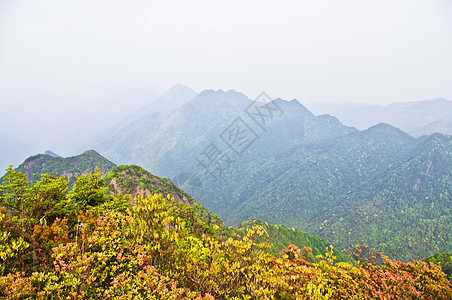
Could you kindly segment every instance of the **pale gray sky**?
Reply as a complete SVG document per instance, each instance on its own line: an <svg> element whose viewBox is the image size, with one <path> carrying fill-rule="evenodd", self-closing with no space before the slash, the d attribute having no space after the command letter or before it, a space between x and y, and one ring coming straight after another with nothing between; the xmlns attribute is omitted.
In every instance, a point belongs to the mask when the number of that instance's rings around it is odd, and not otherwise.
<svg viewBox="0 0 452 300"><path fill-rule="evenodd" d="M271 97L298 98L302 102L325 101L346 101L383 103L441 97L452 99L452 0L326 0L272 1L258 0L198 1L92 0L0 0L0 86L15 86L60 92L107 81L149 81L165 89L176 83L182 83L199 91L210 88L235 89L243 92L253 99L264 89Z"/></svg>

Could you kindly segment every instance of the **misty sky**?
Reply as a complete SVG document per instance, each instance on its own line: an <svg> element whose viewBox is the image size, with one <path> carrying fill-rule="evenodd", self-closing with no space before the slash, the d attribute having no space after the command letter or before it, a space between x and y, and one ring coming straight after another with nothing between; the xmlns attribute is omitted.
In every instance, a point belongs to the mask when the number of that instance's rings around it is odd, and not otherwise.
<svg viewBox="0 0 452 300"><path fill-rule="evenodd" d="M452 100L452 0L418 0L278 1L211 1L80 0L0 0L0 89L7 87L36 88L54 92L65 92L76 88L106 82L148 81L164 90L176 83L181 83L199 91L206 89L236 89L254 98L264 89L271 97L296 98L302 102L325 101L345 101L383 103L444 97Z"/></svg>

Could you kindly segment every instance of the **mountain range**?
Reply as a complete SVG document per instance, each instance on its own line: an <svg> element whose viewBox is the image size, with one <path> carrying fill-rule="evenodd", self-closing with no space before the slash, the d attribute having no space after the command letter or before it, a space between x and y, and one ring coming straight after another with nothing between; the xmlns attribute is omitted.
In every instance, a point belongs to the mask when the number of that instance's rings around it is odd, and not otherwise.
<svg viewBox="0 0 452 300"><path fill-rule="evenodd" d="M64 176L68 182L70 191L79 175L93 173L98 168L104 178L105 194L121 197L128 195L130 199L130 206L137 206L136 198L160 194L170 199L177 205L177 209L183 218L191 224L192 229L195 233L202 234L207 231L211 231L213 226L217 226L216 232L221 234L224 239L246 235L247 230L257 225L261 226L266 231L259 241L269 243L269 253L279 256L282 250L293 244L301 248L307 247L311 249L313 255L323 254L324 250L331 244L317 236L310 235L298 229L275 225L256 219L246 221L236 227L227 227L219 217L208 210L183 190L175 186L170 179L156 176L136 165L127 166L123 165L116 166L93 150L88 150L79 155L65 158L56 155L50 151L46 154L39 154L28 158L14 170L26 175L31 184L36 183L44 173L55 177ZM334 253L340 261L352 261L348 256L336 249Z"/></svg>
<svg viewBox="0 0 452 300"><path fill-rule="evenodd" d="M88 87L57 95L36 90L23 91L17 90L6 90L0 91L0 102L1 106L0 115L0 139L2 146L0 161L0 175L4 175L4 170L11 164L17 165L32 154L42 152L46 149L51 149L65 156L75 155L90 147L95 141L138 118L148 113L165 110L170 110L178 107L195 96L197 92L180 84L176 84L167 91L162 93L152 86L134 83L122 84L108 82L100 85Z"/></svg>
<svg viewBox="0 0 452 300"><path fill-rule="evenodd" d="M334 245L329 245L322 239L305 233L298 229L275 225L256 219L249 220L234 228L224 226L221 220L182 190L173 185L169 179L156 176L135 165L114 167L103 179L100 172L80 175L68 191L68 181L62 176L56 177L45 174L35 183L28 182L25 174L9 169L0 186L1 207L0 224L2 229L0 277L0 298L41 299L51 295L57 298L72 298L78 295L86 299L114 298L143 299L147 298L166 299L408 299L450 299L452 294L450 278L450 254L445 253L420 260L403 262L392 259L365 245L357 245L345 250L350 258L343 260L344 254ZM69 160L74 163L81 158L62 158L53 167L63 166ZM41 168L56 155L43 156ZM99 163L104 160L97 156Z"/></svg>
<svg viewBox="0 0 452 300"><path fill-rule="evenodd" d="M452 135L452 101L440 98L435 99L411 102L397 102L384 106L361 103L352 103L348 102L338 103L329 103L323 102L311 103L305 104L313 113L318 115L325 114L335 115L342 123L360 129L366 129L379 123L387 123L399 128L414 137L431 134L437 132L445 134Z"/></svg>
<svg viewBox="0 0 452 300"><path fill-rule="evenodd" d="M94 145L94 149L116 163L137 164L157 175L172 178L185 174L201 183L193 194L200 203L223 219L227 224L237 225L256 216L270 223L299 228L309 233L315 233L343 248L348 247L359 240L379 249L393 257L406 260L425 257L440 252L450 251L452 247L450 215L451 197L451 175L452 152L450 136L439 134L415 138L388 124L378 124L362 131L344 125L336 118L329 115L316 116L296 100L288 101L277 99L265 103L253 101L237 91L206 90L173 111L152 113L136 120Z"/></svg>
<svg viewBox="0 0 452 300"><path fill-rule="evenodd" d="M39 155L27 160L19 169L30 174L30 180L37 180L43 171L55 176L65 169L69 180L74 181L76 173L92 172L95 166L88 157L105 157L103 173L119 164L136 164L156 175L169 178L191 196L229 225L237 226L248 220L260 219L270 224L280 224L322 237L341 248L364 242L397 259L410 260L451 251L451 191L452 149L450 136L430 131L447 132L450 101L440 99L409 103L398 103L384 107L362 105L336 106L345 112L356 118L366 116L366 125L343 121L331 115L319 115L322 104L309 110L297 100L270 99L264 92L256 102L237 91L208 90L198 93L182 85L177 85L159 96L150 90L133 87L122 89L110 86L84 90L71 94L72 108L64 110L55 97L40 93L35 94L47 99L49 107L24 109L25 123L17 122L19 126L1 138L7 143L2 156L14 164L14 154L18 156L36 153L35 139L63 136L66 149L92 148L96 150L81 156L88 165L70 163L56 168L63 158ZM20 101L2 112L6 123L15 122L10 118L22 109ZM17 137L22 125L34 129ZM58 128L53 124L51 111L55 114L53 121L64 124ZM387 121L402 127L398 128L380 121ZM95 104L86 105L95 98Z"/></svg>

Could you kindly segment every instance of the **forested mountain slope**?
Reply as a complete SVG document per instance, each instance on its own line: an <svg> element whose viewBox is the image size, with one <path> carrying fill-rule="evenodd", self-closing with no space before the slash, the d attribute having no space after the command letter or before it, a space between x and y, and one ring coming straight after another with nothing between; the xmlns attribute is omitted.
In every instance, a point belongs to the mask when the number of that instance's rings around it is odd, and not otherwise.
<svg viewBox="0 0 452 300"><path fill-rule="evenodd" d="M114 194L131 195L131 205L138 205L133 200L138 196L150 196L156 194L160 194L166 197L169 195L174 199L175 203L184 204L190 207L198 217L211 226L215 225L224 226L223 221L217 216L206 209L184 191L176 186L167 178L161 178L152 174L140 167L135 165L126 166L122 165L114 168L105 175L105 183L108 193Z"/></svg>
<svg viewBox="0 0 452 300"><path fill-rule="evenodd" d="M200 220L194 215L187 214L189 206L158 194L134 197L137 205L130 207L130 196L106 194L100 172L81 175L70 192L66 193L68 184L64 177L54 177L44 174L40 180L33 184L26 180L26 175L9 169L5 180L0 185L0 227L2 231L0 242L0 297L7 299L46 299L51 296L55 298L108 299L126 298L131 299L271 299L373 299L377 298L400 299L451 299L452 286L439 266L419 261L405 263L389 259L374 249L361 244L347 251L357 263L337 262L332 247L328 247L314 260L310 249L289 245L279 258L268 253L269 245L261 242L276 238L283 243L290 237L297 241L319 245L324 244L319 238L313 239L297 230L271 225L258 220L252 220L238 229L239 235L225 238L218 225L198 226ZM128 183L139 170L133 165L130 171L123 167L117 170Z"/></svg>
<svg viewBox="0 0 452 300"><path fill-rule="evenodd" d="M79 155L65 158L63 157L56 157L45 154L38 154L28 158L15 169L29 176L26 178L32 182L35 182L40 179L42 174L48 174L55 177L63 176L66 177L70 184L74 183L76 179L76 174L81 174L92 173L97 167L104 174L111 170L115 165L95 151L93 150L88 150Z"/></svg>
<svg viewBox="0 0 452 300"><path fill-rule="evenodd" d="M266 229L263 241L268 242L272 253L278 256L288 245L293 244L301 248L307 247L312 249L314 255L322 254L329 243L316 236L312 236L297 229L289 229L282 226L274 225L258 220L243 223L238 228L226 227L220 218L205 208L187 193L173 184L168 178L161 178L152 174L140 167L135 165L126 166L122 165L115 167L107 160L91 149L78 156L67 158L56 157L40 154L29 158L16 169L22 171L33 183L41 179L42 174L47 174L57 177L63 175L73 184L77 180L73 168L78 167L79 173L87 174L94 172L94 168L100 168L104 177L105 192L113 196L126 195L130 196L129 204L133 206L137 205L136 198L160 194L164 197L170 196L176 206L172 209L177 209L182 216L190 223L194 230L201 232L211 232L210 226L218 226L217 233L221 233L224 238L234 237L246 234L246 229L253 225L261 225ZM334 251L340 261L349 261L350 259L340 251Z"/></svg>
<svg viewBox="0 0 452 300"><path fill-rule="evenodd" d="M112 169L105 177L105 183L108 193L115 195L120 194L124 195L126 194L131 195L132 205L138 205L134 201L135 197L159 194L165 196L170 195L174 203L178 204L182 215L189 220L193 226L197 226L203 228L203 223L198 221L197 218L193 218L193 214L203 221L209 226L218 226L217 232L222 234L224 238L240 236L246 235L247 230L256 225L262 226L265 230L261 242L267 242L270 246L270 252L278 257L282 250L293 244L302 249L305 247L312 248L313 260L316 255L323 254L325 248L331 245L317 236L313 236L294 228L290 229L280 225L273 225L263 221L256 219L244 222L236 228L232 227L225 227L223 221L217 216L205 208L183 190L177 187L168 178L161 178L150 173L138 166L134 165L127 166L121 165ZM351 261L340 249L334 252L340 261ZM206 227L204 224L204 231Z"/></svg>
<svg viewBox="0 0 452 300"><path fill-rule="evenodd" d="M334 116L315 116L296 100L288 101L278 99L265 103L252 101L240 93L208 90L201 93L177 110L165 113L150 114L134 122L116 134L99 142L94 148L116 162L138 164L158 175L175 179L181 174L188 174L201 183L197 188L196 194L187 189L205 207L221 217L228 224L237 225L255 216L271 223L292 227L333 239L342 247L351 246L353 241L359 240L401 259L420 258L452 250L447 238L452 233L447 221L451 216L450 176L447 168L437 169L451 164L450 137L442 135L425 136L417 139L388 124L378 124L364 131L342 125ZM360 216L357 207L367 210L376 203L385 209L379 209L378 218L372 226L363 228L367 215ZM407 198L416 199L416 212L404 209L403 218L394 212ZM428 219L429 241L420 243L427 231L418 229L418 218ZM429 164L438 171L434 176L424 174ZM431 160L428 153L435 153L437 159ZM430 200L435 203L429 210Z"/></svg>
<svg viewBox="0 0 452 300"><path fill-rule="evenodd" d="M380 172L374 179L344 197L344 201L313 223L315 230L312 231L340 245L352 243L365 238L366 242L382 250L389 255L412 259L437 253L449 252L452 248L451 196L452 186L452 137L440 134L435 134L425 138L413 149L411 153L387 168L384 172Z"/></svg>

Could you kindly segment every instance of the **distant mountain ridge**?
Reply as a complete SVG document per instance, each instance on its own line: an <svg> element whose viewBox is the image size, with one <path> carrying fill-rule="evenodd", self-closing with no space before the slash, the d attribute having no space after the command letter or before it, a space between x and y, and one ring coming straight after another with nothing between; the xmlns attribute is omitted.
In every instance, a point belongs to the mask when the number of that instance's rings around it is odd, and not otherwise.
<svg viewBox="0 0 452 300"><path fill-rule="evenodd" d="M218 91L217 95L221 101L226 102L224 107L214 101L211 101L214 91L208 90L202 92L178 109L172 111L152 113L131 123L109 137L105 137L93 147L113 161L127 164L131 163L144 166L148 170L155 174L163 174L167 177L172 177L185 171L182 162L173 160L181 159L191 161L187 157L183 157L183 153L191 157L195 163L194 152L181 148L175 148L174 145L181 142L192 149L197 148L200 152L210 140L216 137L222 128L226 127L230 121L230 116L239 116L250 100L245 95L232 91L227 92ZM158 166L170 164L174 165L173 171L169 174L161 171ZM186 134L187 131L200 133L206 130L209 132L204 135L192 137ZM161 146L148 148L145 144L157 143ZM220 113L214 116L206 111L216 110ZM220 110L225 110L223 114Z"/></svg>
<svg viewBox="0 0 452 300"><path fill-rule="evenodd" d="M361 103L306 103L307 107L316 114L327 114L334 115L345 124L356 127L359 129L365 129L378 123L387 123L399 128L411 135L415 137L431 134L437 132L449 135L452 135L452 101L441 98L412 102L397 102L384 106Z"/></svg>
<svg viewBox="0 0 452 300"><path fill-rule="evenodd" d="M438 168L437 164L448 166L452 160L449 147L450 136L438 135L414 138L399 129L387 124L378 124L362 131L343 125L337 118L327 115L316 116L296 100L288 101L277 99L267 103L257 103L237 91L205 90L175 111L151 114L135 121L111 136L107 136L93 147L116 163L139 164L157 175L172 178L182 173L192 174L202 179L203 193L196 199L208 209L217 214L228 224L237 225L255 216L271 223L297 228L337 242L340 247L349 247L354 240L367 243L398 259L422 258L440 252L450 252L452 239L445 238L452 234L448 223L452 213L443 208L452 206L449 183L450 171L445 169L429 179L427 186L419 185L417 191L411 177L423 181L420 171L431 163L427 153L440 153L438 162L432 161L432 168ZM414 218L416 213L399 213L396 208L407 212L411 200L417 205L417 212L428 212L425 224L417 224ZM239 149L228 146L228 138L245 129L248 126ZM385 208L375 221L374 226L366 221L373 210L372 203L378 203ZM411 198L399 205L397 199L403 195L400 191L405 191ZM420 240L431 231L430 248ZM410 243L424 244L422 248L409 248ZM442 203L430 209L431 202ZM353 230L344 233L346 224ZM437 137L439 144L430 143ZM434 228L442 228L443 234ZM352 234L354 238L346 238Z"/></svg>
<svg viewBox="0 0 452 300"><path fill-rule="evenodd" d="M54 157L61 157L61 156L57 154L50 150L47 150L43 153L46 155L48 155Z"/></svg>
<svg viewBox="0 0 452 300"><path fill-rule="evenodd" d="M142 107L138 110L133 113L133 117L136 118L152 113L160 111L165 111L175 109L181 106L188 101L195 97L198 93L190 88L184 85L180 84L176 84L167 91L158 97L150 103Z"/></svg>
<svg viewBox="0 0 452 300"><path fill-rule="evenodd" d="M8 129L7 135L26 142L32 146L33 150L30 154L48 149L52 149L66 157L78 153L77 149L90 141L90 137L97 132L111 127L131 112L153 101L160 93L155 92L152 86L143 84L129 83L120 84L111 82L84 88L57 95L35 90L0 91L0 101L2 105L0 112L0 126ZM21 161L28 156L22 156Z"/></svg>
<svg viewBox="0 0 452 300"><path fill-rule="evenodd" d="M164 93L154 99L150 99L146 104L132 110L128 110L126 114L123 114L121 119L111 126L102 129L92 134L90 138L83 145L78 148L79 151L91 147L91 145L100 139L102 139L106 136L110 136L122 130L131 123L149 114L163 112L178 108L179 107L197 95L198 93L188 87L181 84L176 84Z"/></svg>

